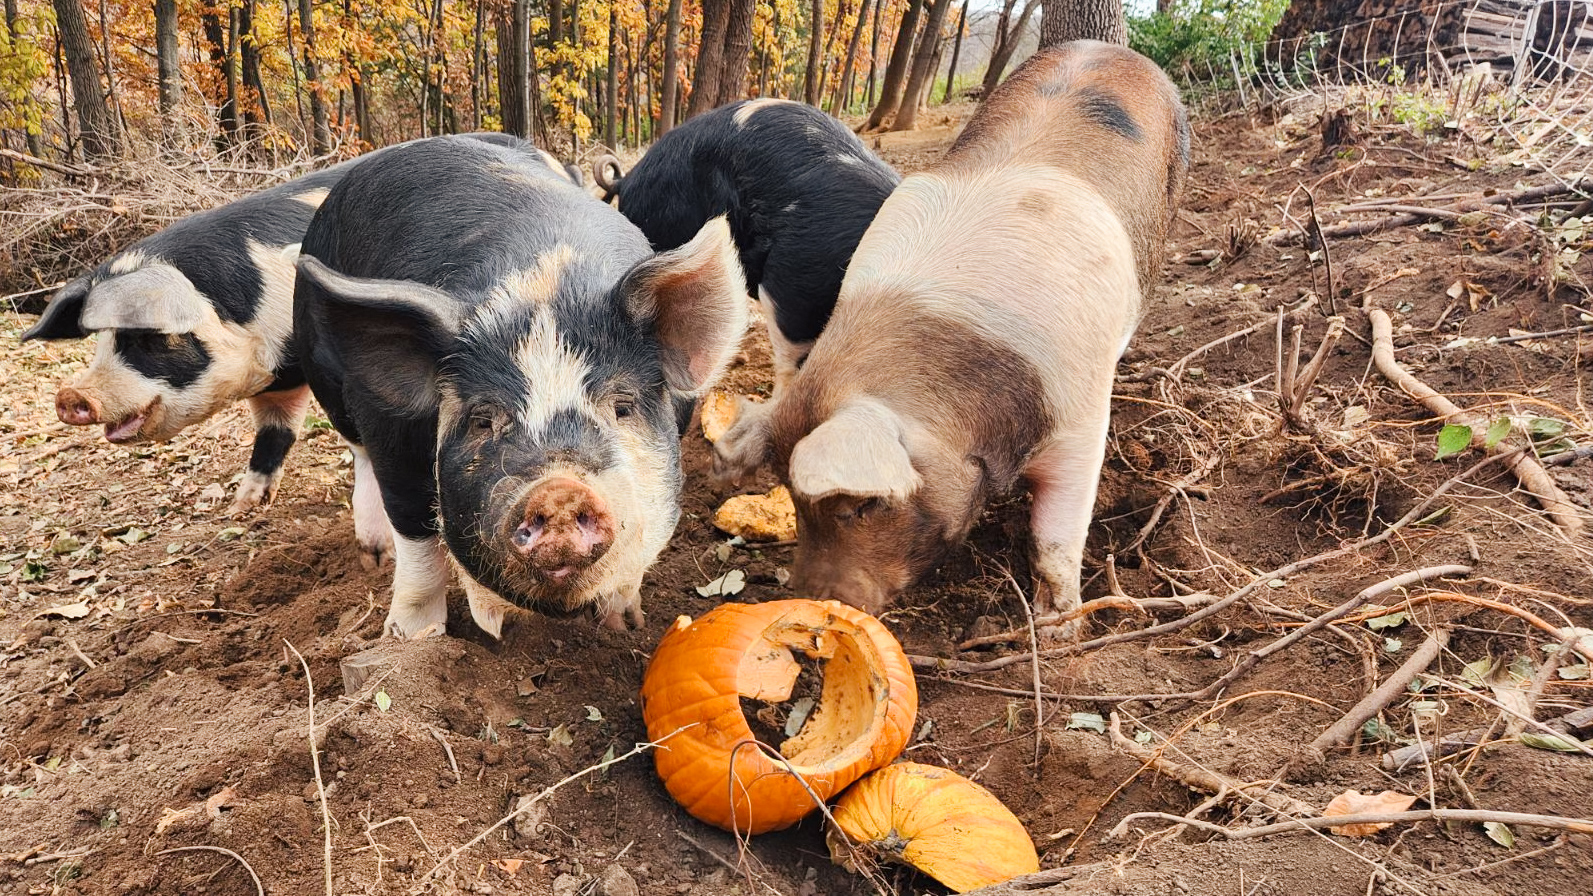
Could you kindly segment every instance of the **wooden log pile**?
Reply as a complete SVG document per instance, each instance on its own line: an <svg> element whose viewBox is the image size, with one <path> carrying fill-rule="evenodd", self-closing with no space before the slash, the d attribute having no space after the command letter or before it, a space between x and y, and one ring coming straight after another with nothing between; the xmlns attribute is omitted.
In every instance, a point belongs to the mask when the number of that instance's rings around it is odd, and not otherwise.
<svg viewBox="0 0 1593 896"><path fill-rule="evenodd" d="M1462 74L1471 66L1487 62L1496 76L1519 82L1524 79L1544 81L1593 76L1593 4L1586 0L1295 0L1272 32L1266 55L1269 64L1288 70L1304 67L1345 79L1391 81L1414 78L1436 68Z"/></svg>

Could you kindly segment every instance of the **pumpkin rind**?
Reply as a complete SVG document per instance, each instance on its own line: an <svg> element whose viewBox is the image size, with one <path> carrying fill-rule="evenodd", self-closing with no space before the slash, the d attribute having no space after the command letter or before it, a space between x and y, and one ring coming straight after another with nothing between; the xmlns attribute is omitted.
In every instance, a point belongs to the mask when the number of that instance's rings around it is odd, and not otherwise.
<svg viewBox="0 0 1593 896"><path fill-rule="evenodd" d="M833 822L849 839L852 851L862 850L875 856L911 865L959 893L992 885L1038 870L1038 855L1022 823L988 790L948 769L905 761L869 774L842 795L832 811ZM832 853L840 862L847 847L832 837Z"/></svg>
<svg viewBox="0 0 1593 896"><path fill-rule="evenodd" d="M757 604L723 604L694 621L681 616L662 638L645 673L641 693L643 713L650 740L663 742L655 751L655 767L671 796L693 816L721 828L754 834L790 826L817 807L813 799L826 800L866 773L891 762L908 742L916 716L917 692L911 668L896 639L874 617L836 601L786 600ZM757 746L739 701L743 695L776 703L787 698L799 671L791 650L827 657L822 696L799 733L778 746L801 781Z"/></svg>

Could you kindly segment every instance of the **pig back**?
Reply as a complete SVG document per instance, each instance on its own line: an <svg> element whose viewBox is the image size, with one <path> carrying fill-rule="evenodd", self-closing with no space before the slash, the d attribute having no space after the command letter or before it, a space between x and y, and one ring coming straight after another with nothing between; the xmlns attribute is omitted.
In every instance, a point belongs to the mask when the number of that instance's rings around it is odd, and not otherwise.
<svg viewBox="0 0 1593 896"><path fill-rule="evenodd" d="M1141 292L1148 296L1163 261L1165 240L1182 194L1190 153L1188 119L1172 81L1150 60L1124 47L1093 41L1077 41L1039 50L986 99L935 170L951 172L994 166L1037 164L1060 168L1089 183L1120 219L1131 240Z"/></svg>

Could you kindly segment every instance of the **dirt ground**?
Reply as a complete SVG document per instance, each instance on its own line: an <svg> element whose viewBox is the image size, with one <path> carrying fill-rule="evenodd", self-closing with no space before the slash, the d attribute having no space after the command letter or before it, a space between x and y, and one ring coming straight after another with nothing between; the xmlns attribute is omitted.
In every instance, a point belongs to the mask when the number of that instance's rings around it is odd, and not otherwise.
<svg viewBox="0 0 1593 896"><path fill-rule="evenodd" d="M454 603L448 638L381 646L391 662L360 692L345 694L339 663L379 637L391 575L363 572L355 556L349 507L350 457L323 422L293 452L275 505L243 520L223 515L253 434L240 406L166 444L123 448L53 423L53 390L87 358L87 346L15 342L30 316L4 317L0 394L0 893L256 893L241 856L270 896L323 893L786 894L946 893L932 879L890 868L876 885L830 864L817 819L738 845L675 807L642 755L566 783L535 813L454 854L529 796L646 739L636 695L650 651L672 619L713 606L694 589L733 568L747 573L746 601L792 596L779 582L792 548L730 547L708 520L728 495L706 477L707 446L697 430L686 436L684 516L674 541L645 581L646 628L614 634L581 619L533 618L492 643ZM1345 789L1405 791L1426 805L1587 817L1593 813L1593 759L1525 746L1498 724L1487 746L1402 772L1385 772L1378 759L1397 745L1493 724L1537 680L1536 718L1546 721L1591 703L1585 658L1561 652L1543 626L1593 626L1593 541L1566 538L1495 463L1458 483L1393 539L1268 581L1256 594L1186 628L1041 661L1041 725L1028 660L987 672L921 672L918 731L905 756L950 767L986 785L1025 822L1046 867L1088 866L1055 892L1160 894L1593 893L1593 837L1519 825L1489 833L1479 823L1404 823L1365 839L1308 833L1228 842L1145 818L1109 835L1132 812L1189 813L1210 796L1142 767L1096 730L1106 713L1169 758L1284 792L1319 808ZM1362 299L1393 314L1398 359L1434 388L1489 417L1541 418L1545 441L1593 439L1583 371L1593 349L1588 333L1489 344L1488 337L1586 324L1593 252L1569 258L1566 282L1547 286L1544 239L1493 214L1330 241L1328 258L1265 237L1306 219L1304 182L1329 226L1350 203L1437 204L1431 197L1544 182L1458 134L1439 141L1365 123L1362 146L1323 151L1313 110L1198 120L1195 165L1164 281L1121 368L1110 448L1086 563L1086 600L1120 589L1139 598L1237 590L1260 574L1377 533L1483 455L1477 450L1435 460L1437 422L1372 369ZM982 663L1023 650L1018 643L958 651L965 637L1024 628L1024 614L1004 571L1027 588L1025 497L993 504L967 545L883 619L910 653ZM1402 619L1351 619L1299 641L1204 700L1156 698L1204 688L1245 656L1373 583L1421 567L1455 562L1473 572L1378 598ZM1405 661L1440 623L1454 635L1418 688L1395 699L1350 747L1315 754L1308 743ZM1322 305L1345 315L1345 329L1287 428L1278 409L1276 308L1319 297L1297 320L1308 359L1328 328ZM878 151L906 172L932 162L950 141L956 113L915 134L881 138ZM1132 632L1185 613L1108 610L1092 614L1081 638ZM754 334L729 384L748 393L768 390L767 343ZM1574 503L1588 506L1591 460L1551 469ZM331 837L327 848L309 741L311 690ZM1240 804L1207 807L1204 820L1236 829L1260 822ZM1188 357L1210 342L1255 326L1254 332Z"/></svg>

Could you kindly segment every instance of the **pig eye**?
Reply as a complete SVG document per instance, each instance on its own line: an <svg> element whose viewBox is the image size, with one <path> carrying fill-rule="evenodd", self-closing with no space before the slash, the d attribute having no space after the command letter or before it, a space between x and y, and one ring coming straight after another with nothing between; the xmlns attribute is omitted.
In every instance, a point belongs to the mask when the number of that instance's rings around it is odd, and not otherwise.
<svg viewBox="0 0 1593 896"><path fill-rule="evenodd" d="M884 505L882 499L876 497L872 497L861 502L856 506L855 515L858 519L863 519L878 512Z"/></svg>
<svg viewBox="0 0 1593 896"><path fill-rule="evenodd" d="M469 418L469 430L476 435L488 435L496 429L497 415L489 408L478 408L471 412Z"/></svg>
<svg viewBox="0 0 1593 896"><path fill-rule="evenodd" d="M632 416L635 411L635 399L629 396L622 395L615 398L612 405L614 414L617 419L624 419Z"/></svg>

